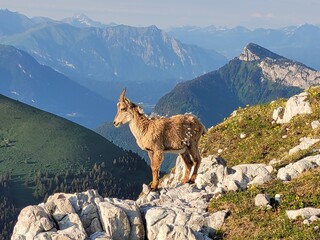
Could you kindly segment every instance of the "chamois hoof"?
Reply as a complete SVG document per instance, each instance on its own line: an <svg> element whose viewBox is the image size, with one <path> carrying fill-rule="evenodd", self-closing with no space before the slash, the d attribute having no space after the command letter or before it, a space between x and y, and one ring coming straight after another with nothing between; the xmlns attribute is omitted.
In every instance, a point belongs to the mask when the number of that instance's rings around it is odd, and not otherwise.
<svg viewBox="0 0 320 240"><path fill-rule="evenodd" d="M159 186L153 187L150 183L149 186L150 192L155 192L159 190L158 187Z"/></svg>
<svg viewBox="0 0 320 240"><path fill-rule="evenodd" d="M183 179L179 182L182 184L185 184L189 182L189 179Z"/></svg>
<svg viewBox="0 0 320 240"><path fill-rule="evenodd" d="M190 179L188 182L190 184L194 184L195 182L195 181Z"/></svg>

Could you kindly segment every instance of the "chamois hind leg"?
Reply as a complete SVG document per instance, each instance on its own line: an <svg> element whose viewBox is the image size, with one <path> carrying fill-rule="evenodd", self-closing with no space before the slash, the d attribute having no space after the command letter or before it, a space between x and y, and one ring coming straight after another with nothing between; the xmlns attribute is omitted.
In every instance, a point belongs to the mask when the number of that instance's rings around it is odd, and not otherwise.
<svg viewBox="0 0 320 240"><path fill-rule="evenodd" d="M152 177L151 190L153 191L157 190L159 182L159 173L161 164L163 160L163 152L159 151L148 151L148 153L151 163Z"/></svg>
<svg viewBox="0 0 320 240"><path fill-rule="evenodd" d="M197 144L195 144L190 146L190 153L193 163L190 174L189 182L192 183L194 183L197 176L197 173L200 165L201 159L201 157L198 148Z"/></svg>
<svg viewBox="0 0 320 240"><path fill-rule="evenodd" d="M185 170L184 175L181 181L181 183L187 183L189 181L190 175L190 171L193 164L193 163L188 152L188 150L183 153L179 155L182 159L185 165Z"/></svg>

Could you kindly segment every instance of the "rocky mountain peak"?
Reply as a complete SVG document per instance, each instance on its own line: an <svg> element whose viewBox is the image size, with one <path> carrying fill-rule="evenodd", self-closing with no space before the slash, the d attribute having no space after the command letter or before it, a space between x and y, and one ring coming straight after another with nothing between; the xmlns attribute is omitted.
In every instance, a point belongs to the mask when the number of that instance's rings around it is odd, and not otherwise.
<svg viewBox="0 0 320 240"><path fill-rule="evenodd" d="M302 89L306 89L312 86L320 84L320 72L308 67L302 63L288 59L277 54L269 50L258 45L253 43L249 43L237 59L248 62L257 62L262 71L263 75L261 78L261 81L268 80L279 83L283 85L288 86L298 87Z"/></svg>
<svg viewBox="0 0 320 240"><path fill-rule="evenodd" d="M267 58L277 60L281 59L285 59L285 58L272 52L269 50L258 45L254 43L249 43L243 50L239 57L238 58L243 61L261 61Z"/></svg>

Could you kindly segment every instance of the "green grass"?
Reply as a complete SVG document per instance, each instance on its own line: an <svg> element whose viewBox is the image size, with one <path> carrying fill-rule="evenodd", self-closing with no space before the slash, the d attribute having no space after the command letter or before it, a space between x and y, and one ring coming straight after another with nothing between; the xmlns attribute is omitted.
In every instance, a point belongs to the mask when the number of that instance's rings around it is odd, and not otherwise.
<svg viewBox="0 0 320 240"><path fill-rule="evenodd" d="M293 118L289 123L280 125L278 124L272 124L272 116L273 110L280 106L285 106L285 100L281 99L271 103L247 107L238 109L235 116L231 116L221 123L210 129L206 135L201 139L200 146L204 156L211 154L218 155L218 149L222 150L221 156L226 159L229 166L231 166L242 163L268 163L274 159L281 160L283 164L297 160L303 156L312 154L312 150L291 156L288 155L288 151L295 146L299 144L299 139L303 137L320 138L320 128L312 130L310 123L314 120L319 120L320 112L320 88L315 88L308 90L313 92L309 97L313 111L313 114L299 115ZM245 133L246 137L243 139L239 138L241 133ZM320 146L316 143L315 148Z"/></svg>
<svg viewBox="0 0 320 240"><path fill-rule="evenodd" d="M293 210L305 207L311 207L320 208L320 170L319 169L302 174L300 178L295 179L288 183L284 183L278 180L273 180L262 186L252 187L244 191L238 192L230 192L217 199L212 200L209 207L209 211L212 212L225 209L229 209L231 213L219 233L223 239L314 239L319 239L320 235L320 231L313 228L317 226L320 227L320 222L315 222L308 226L304 225L301 219L291 220L286 216L286 210ZM266 193L270 195L273 204L273 208L269 210L262 208L254 207L254 197L260 193ZM281 194L281 200L280 204L275 204L274 198L275 194Z"/></svg>
<svg viewBox="0 0 320 240"><path fill-rule="evenodd" d="M150 182L150 175L144 173L150 169L141 158L140 166L135 172L131 169L125 168L126 160L121 164L115 164L114 160L118 161L122 158L126 159L130 155L98 134L81 126L49 113L42 111L0 95L0 176L8 172L12 175L13 185L12 193L15 193L15 202L22 203L18 205L30 204L31 200L36 201L29 193L21 198L22 193L28 193L33 191L32 186L36 172L48 173L50 175L64 174L68 171L74 174L91 171L95 163L99 164L104 163L105 171L111 173L114 178L121 181L125 187L125 181L122 180L125 175L128 182L136 182L137 185L141 186L143 182Z"/></svg>
<svg viewBox="0 0 320 240"><path fill-rule="evenodd" d="M206 135L201 139L200 146L203 151L202 155L220 155L227 161L228 167L243 163L268 163L274 159L279 160L279 164L273 165L276 169L309 155L320 154L313 149L320 149L320 143L315 144L311 148L292 155L287 154L290 149L299 144L299 139L303 137L320 138L320 128L312 129L310 123L315 120L320 120L320 87L309 89L309 100L313 113L294 117L287 125L272 124L272 112L279 106L285 106L285 100L281 99L271 103L238 109L235 116L231 116L218 125L210 129ZM229 192L217 199L212 199L209 206L209 211L213 212L224 209L230 209L230 214L218 235L224 239L320 239L320 232L314 228L320 226L320 222L315 222L309 226L302 224L302 220L289 220L284 211L308 207L320 208L320 168L307 172L298 178L286 183L275 179L262 186L251 186L248 190L237 192ZM274 198L271 202L274 208L269 209L254 207L254 197L260 193L267 193L273 198L277 194L281 194L282 200L280 204L276 206ZM239 138L241 133L247 134L244 139ZM217 153L219 149L223 149L221 153Z"/></svg>

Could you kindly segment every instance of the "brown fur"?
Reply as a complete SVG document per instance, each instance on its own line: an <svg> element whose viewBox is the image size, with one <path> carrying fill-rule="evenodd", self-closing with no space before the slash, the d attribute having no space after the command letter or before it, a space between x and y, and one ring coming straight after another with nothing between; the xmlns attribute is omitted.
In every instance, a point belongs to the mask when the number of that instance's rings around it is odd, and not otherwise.
<svg viewBox="0 0 320 240"><path fill-rule="evenodd" d="M159 181L159 173L164 153L168 152L180 154L185 164L185 171L183 179L180 181L183 183L190 182L194 182L197 174L201 159L198 147L198 142L200 138L206 131L204 127L198 119L193 114L176 115L169 118L163 118L159 117L153 118L149 118L145 116L141 108L125 97L126 88L121 93L117 106L118 110L113 123L117 128L122 124L128 123L131 131L136 139L138 146L142 149L147 151L150 159L153 179L151 186L152 191L153 190L157 189Z"/></svg>

